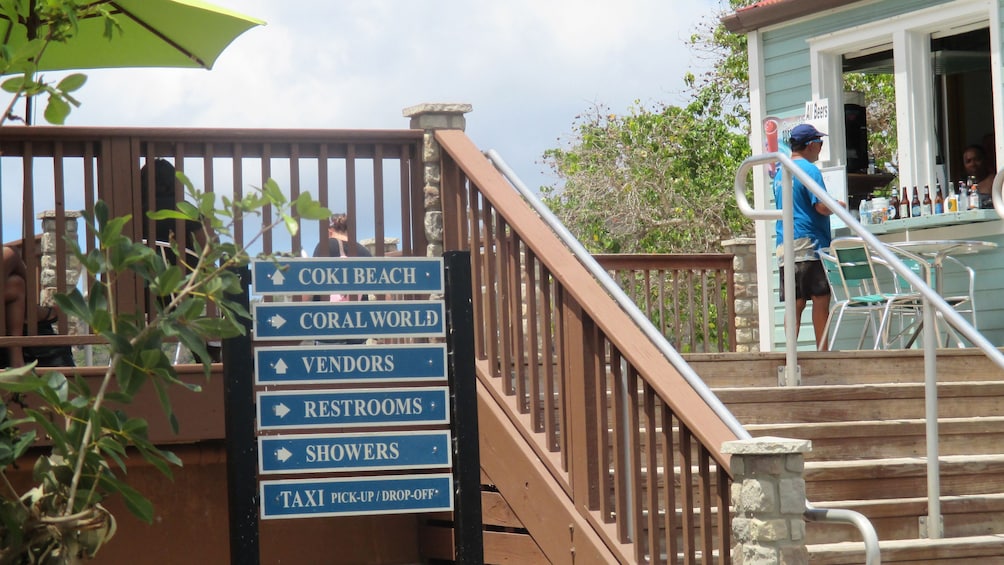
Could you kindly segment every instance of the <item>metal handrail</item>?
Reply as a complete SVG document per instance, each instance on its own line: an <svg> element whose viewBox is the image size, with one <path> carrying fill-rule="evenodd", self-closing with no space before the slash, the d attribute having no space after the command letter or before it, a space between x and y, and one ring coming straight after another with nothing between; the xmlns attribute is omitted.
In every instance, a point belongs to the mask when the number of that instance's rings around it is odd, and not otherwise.
<svg viewBox="0 0 1004 565"><path fill-rule="evenodd" d="M672 363L697 393L722 420L738 439L753 439L750 434L677 351L670 346L664 337L592 256L539 199L523 183L495 150L487 150L486 156L562 241L577 258L610 294L653 343ZM819 509L806 500L806 510L803 516L808 520L851 524L857 528L866 546L866 565L880 565L878 537L874 528L865 516L855 511L842 509Z"/></svg>

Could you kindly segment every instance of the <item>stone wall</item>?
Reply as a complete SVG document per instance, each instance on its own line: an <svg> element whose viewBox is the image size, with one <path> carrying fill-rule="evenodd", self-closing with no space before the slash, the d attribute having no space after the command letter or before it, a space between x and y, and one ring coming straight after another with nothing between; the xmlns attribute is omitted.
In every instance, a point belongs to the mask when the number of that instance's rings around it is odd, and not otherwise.
<svg viewBox="0 0 1004 565"><path fill-rule="evenodd" d="M804 515L806 507L804 472L804 453L811 451L810 441L768 437L724 442L722 452L731 455L731 468L733 479L731 494L733 509L732 528L735 544L732 553L734 563L745 565L807 565L809 561L805 540L805 524Z"/></svg>
<svg viewBox="0 0 1004 565"><path fill-rule="evenodd" d="M410 128L424 130L423 156L424 205L425 209L424 226L428 242L427 257L441 257L443 253L443 234L440 157L440 148L435 139L435 131L442 129L457 129L464 131L466 124L464 114L471 112L473 107L469 104L458 103L425 103L403 109L403 116L411 118Z"/></svg>
<svg viewBox="0 0 1004 565"><path fill-rule="evenodd" d="M722 242L725 252L734 254L735 292L735 302L734 307L736 328L737 352L759 352L759 324L757 291L757 262L755 238L738 238Z"/></svg>
<svg viewBox="0 0 1004 565"><path fill-rule="evenodd" d="M41 213L36 217L42 221L41 254L40 290L39 303L43 305L51 305L52 297L57 292L57 283L59 279L57 256L57 243L64 235L76 240L78 231L78 220L82 214L77 211L65 211L65 234L56 234L56 211L48 210ZM81 265L78 259L67 250L66 256L64 277L67 291L76 286L80 278L81 272Z"/></svg>

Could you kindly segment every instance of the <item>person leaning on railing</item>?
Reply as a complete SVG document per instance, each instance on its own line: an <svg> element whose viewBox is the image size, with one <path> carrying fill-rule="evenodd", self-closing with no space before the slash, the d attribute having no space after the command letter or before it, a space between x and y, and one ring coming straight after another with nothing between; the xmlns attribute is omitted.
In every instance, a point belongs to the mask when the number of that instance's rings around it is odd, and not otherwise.
<svg viewBox="0 0 1004 565"><path fill-rule="evenodd" d="M797 177L792 178L793 215L794 225L795 296L796 318L800 320L808 300L812 301L812 321L818 351L826 350L826 345L822 338L829 314L831 291L825 271L817 251L829 248L832 237L829 217L833 212L799 181ZM799 124L792 129L788 141L792 158L797 166L825 189L822 173L815 163L819 158L825 134L809 124ZM777 257L780 267L780 301L785 302L783 255L783 222L779 220L776 224ZM778 209L782 209L782 175L780 171L775 175L773 184L775 200ZM794 331L797 338L800 326L797 322ZM843 206L847 206L844 202L838 201Z"/></svg>
<svg viewBox="0 0 1004 565"><path fill-rule="evenodd" d="M23 336L26 311L26 267L19 253L10 247L4 245L3 250L2 266L4 273L4 284L5 322L7 336ZM8 347L8 366L13 367L20 367L25 364L22 345Z"/></svg>
<svg viewBox="0 0 1004 565"><path fill-rule="evenodd" d="M4 273L3 283L4 289L5 316L4 320L7 337L21 337L26 335L27 310L30 306L35 308L39 335L54 333L53 326L60 314L55 305L44 306L27 300L27 268L22 255L21 242L15 242L3 246L3 256L2 261ZM11 346L0 352L3 362L0 366L20 367L31 361L37 361L40 366L72 366L72 359L67 346L36 346L26 348L22 346Z"/></svg>

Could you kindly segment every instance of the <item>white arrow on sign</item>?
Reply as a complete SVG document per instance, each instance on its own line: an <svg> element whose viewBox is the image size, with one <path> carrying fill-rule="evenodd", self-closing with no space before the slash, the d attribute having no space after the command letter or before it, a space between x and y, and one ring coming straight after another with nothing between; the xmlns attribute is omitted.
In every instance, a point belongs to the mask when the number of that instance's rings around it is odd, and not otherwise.
<svg viewBox="0 0 1004 565"><path fill-rule="evenodd" d="M277 270L269 277L276 286L280 286L283 285L285 277L280 270Z"/></svg>
<svg viewBox="0 0 1004 565"><path fill-rule="evenodd" d="M268 322L272 327L277 329L282 327L287 321L278 314L274 314L273 316L269 318Z"/></svg>
<svg viewBox="0 0 1004 565"><path fill-rule="evenodd" d="M288 450L284 447L280 447L276 452L276 457L280 462L285 463L293 454Z"/></svg>
<svg viewBox="0 0 1004 565"><path fill-rule="evenodd" d="M280 403L273 407L274 414L280 418L284 418L285 415L289 414L291 410L284 403Z"/></svg>
<svg viewBox="0 0 1004 565"><path fill-rule="evenodd" d="M272 367L277 375L282 375L286 374L286 369L287 371L288 366L281 357L277 362L272 365Z"/></svg>

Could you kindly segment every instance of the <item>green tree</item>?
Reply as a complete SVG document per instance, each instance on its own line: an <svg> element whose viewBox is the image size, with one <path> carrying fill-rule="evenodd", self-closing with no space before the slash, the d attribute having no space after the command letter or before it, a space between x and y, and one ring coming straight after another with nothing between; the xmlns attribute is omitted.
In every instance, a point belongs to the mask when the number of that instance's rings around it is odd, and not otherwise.
<svg viewBox="0 0 1004 565"><path fill-rule="evenodd" d="M897 154L898 150L896 123L894 76L887 73L846 73L844 77L844 87L846 91L858 92L864 94L868 135L868 149L880 169L886 162L898 164Z"/></svg>
<svg viewBox="0 0 1004 565"><path fill-rule="evenodd" d="M689 40L693 50L712 61L706 74L685 76L691 99L685 106L659 105L645 108L636 103L624 117L598 105L577 117L568 147L546 150L544 160L564 183L541 188L544 201L589 250L596 252L720 252L720 241L752 232L752 225L739 211L734 195L734 175L740 163L749 155L748 67L745 36L731 34L709 16ZM732 9L751 1L731 0Z"/></svg>

